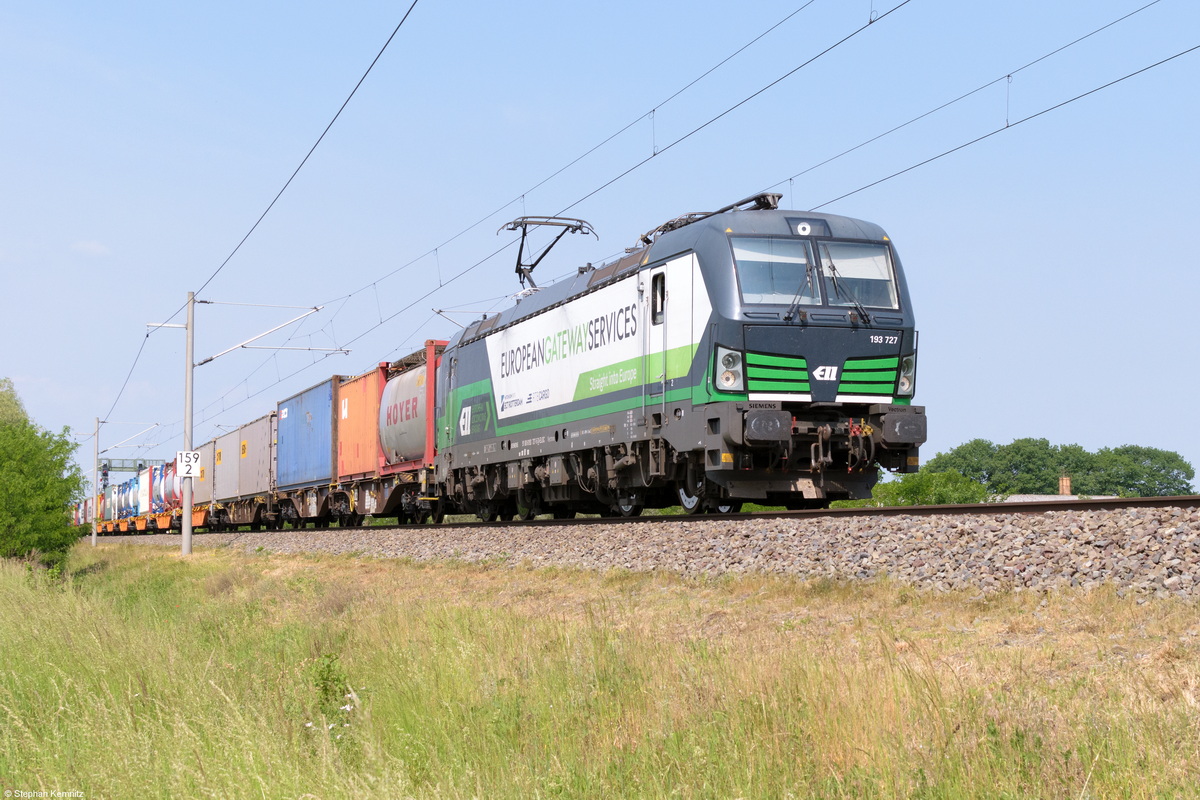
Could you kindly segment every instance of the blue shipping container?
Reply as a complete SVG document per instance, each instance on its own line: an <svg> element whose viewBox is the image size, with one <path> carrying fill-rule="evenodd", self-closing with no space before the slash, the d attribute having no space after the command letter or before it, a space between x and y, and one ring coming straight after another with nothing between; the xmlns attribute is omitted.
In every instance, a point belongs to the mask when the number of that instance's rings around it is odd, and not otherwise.
<svg viewBox="0 0 1200 800"><path fill-rule="evenodd" d="M276 456L277 486L282 490L330 483L333 478L337 455L334 448L336 420L333 410L334 387L342 376L334 377L278 403Z"/></svg>

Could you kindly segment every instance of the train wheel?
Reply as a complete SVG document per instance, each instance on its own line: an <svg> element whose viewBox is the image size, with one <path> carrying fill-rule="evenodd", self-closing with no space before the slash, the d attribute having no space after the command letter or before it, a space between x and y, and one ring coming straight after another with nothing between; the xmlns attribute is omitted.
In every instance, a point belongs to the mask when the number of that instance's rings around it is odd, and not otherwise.
<svg viewBox="0 0 1200 800"><path fill-rule="evenodd" d="M542 512L540 493L521 490L517 492L517 497L515 505L517 519L525 521L533 519Z"/></svg>
<svg viewBox="0 0 1200 800"><path fill-rule="evenodd" d="M677 496L681 507L684 513L690 515L700 513L704 510L704 505L699 496L689 494L689 490L684 485L680 484L677 488Z"/></svg>
<svg viewBox="0 0 1200 800"><path fill-rule="evenodd" d="M552 513L554 519L566 520L575 518L576 514L574 510L562 508L555 508Z"/></svg>
<svg viewBox="0 0 1200 800"><path fill-rule="evenodd" d="M712 513L723 514L734 514L740 512L742 505L742 501L729 501L722 503L718 503L711 508Z"/></svg>
<svg viewBox="0 0 1200 800"><path fill-rule="evenodd" d="M619 501L614 507L615 515L623 517L636 517L642 514L644 506L641 502L630 499L628 500Z"/></svg>

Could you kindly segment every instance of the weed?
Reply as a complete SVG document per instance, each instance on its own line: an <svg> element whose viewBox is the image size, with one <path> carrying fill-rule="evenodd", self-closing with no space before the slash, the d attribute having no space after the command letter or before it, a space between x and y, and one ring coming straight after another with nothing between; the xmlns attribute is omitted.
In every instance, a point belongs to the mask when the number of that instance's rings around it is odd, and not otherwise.
<svg viewBox="0 0 1200 800"><path fill-rule="evenodd" d="M317 694L321 710L331 713L338 707L349 686L348 676L337 654L327 653L316 658L308 667L308 677Z"/></svg>

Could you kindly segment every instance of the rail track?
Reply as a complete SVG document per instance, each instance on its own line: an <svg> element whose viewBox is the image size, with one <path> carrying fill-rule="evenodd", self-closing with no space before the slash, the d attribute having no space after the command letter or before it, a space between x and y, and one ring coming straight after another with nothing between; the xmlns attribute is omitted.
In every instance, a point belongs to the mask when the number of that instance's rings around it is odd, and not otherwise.
<svg viewBox="0 0 1200 800"><path fill-rule="evenodd" d="M538 518L533 520L443 522L439 527L469 528L569 526L574 525L610 525L628 522L663 523L717 518L731 521L765 519L815 519L857 517L936 516L970 514L1009 513L1035 514L1050 511L1097 511L1126 508L1177 508L1200 507L1200 495L1181 496L1028 501L1024 502L917 506L875 507L797 510L781 510L709 515L686 515L650 514L637 517L578 517L571 519ZM398 526L402 529L413 526Z"/></svg>
<svg viewBox="0 0 1200 800"><path fill-rule="evenodd" d="M540 517L531 520L483 521L446 521L433 525L380 525L319 528L315 527L291 528L285 532L304 533L317 536L335 531L373 531L451 529L473 529L563 527L641 523L657 524L715 519L731 521L746 521L770 519L784 520L788 519L803 520L835 518L913 516L938 516L999 513L1008 514L1026 514L1067 511L1098 511L1128 508L1181 508L1200 507L1200 495L1158 497L1054 500L996 503L791 510L777 510L716 514L647 514L635 517L582 516L568 519ZM125 534L100 534L109 540L135 541L154 535L178 535L178 532L144 531ZM197 536L230 531L196 531Z"/></svg>
<svg viewBox="0 0 1200 800"><path fill-rule="evenodd" d="M374 527L225 532L197 535L196 544L256 552L337 554L385 558L608 570L663 571L693 576L762 572L802 578L877 579L882 577L936 590L966 589L980 592L1109 586L1146 595L1194 597L1200 594L1200 496L1178 497L756 513L744 514L458 523L388 528ZM180 546L178 534L105 537L105 541Z"/></svg>

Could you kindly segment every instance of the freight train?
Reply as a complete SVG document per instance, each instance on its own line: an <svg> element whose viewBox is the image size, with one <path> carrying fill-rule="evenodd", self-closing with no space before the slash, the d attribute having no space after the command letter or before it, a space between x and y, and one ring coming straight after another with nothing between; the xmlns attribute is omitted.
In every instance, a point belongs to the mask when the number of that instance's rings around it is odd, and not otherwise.
<svg viewBox="0 0 1200 800"><path fill-rule="evenodd" d="M881 468L897 472L915 472L926 433L925 409L914 404L918 336L904 274L892 241L878 225L841 216L780 210L776 194L762 194L709 213L685 215L656 228L618 259L543 288L533 286L532 269L517 258L518 273L531 284L510 309L476 320L448 341L431 340L411 355L353 377L335 376L280 402L271 413L201 446L201 471L194 484L193 524L202 528L356 525L368 517L396 518L401 522L439 521L447 514L468 514L486 520L583 513L636 517L644 507L681 506L687 513L734 511L747 501L798 508L825 507L833 500L868 497ZM91 507L103 530L178 529L180 480L170 463L106 491ZM510 229L539 223L586 231L586 222L556 218L521 218Z"/></svg>

